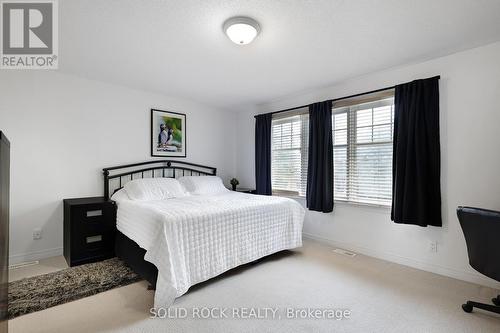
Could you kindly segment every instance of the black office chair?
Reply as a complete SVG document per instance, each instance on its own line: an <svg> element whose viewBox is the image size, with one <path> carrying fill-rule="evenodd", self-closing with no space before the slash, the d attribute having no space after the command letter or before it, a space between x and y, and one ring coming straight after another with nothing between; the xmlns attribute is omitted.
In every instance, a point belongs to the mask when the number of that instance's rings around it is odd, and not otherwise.
<svg viewBox="0 0 500 333"><path fill-rule="evenodd" d="M479 272L495 280L500 281L500 212L477 208L467 207L457 207L457 215L465 237L468 253L470 265ZM463 310L468 313L472 312L474 307L499 314L500 314L500 294L497 297L492 299L493 305L469 301L462 305Z"/></svg>

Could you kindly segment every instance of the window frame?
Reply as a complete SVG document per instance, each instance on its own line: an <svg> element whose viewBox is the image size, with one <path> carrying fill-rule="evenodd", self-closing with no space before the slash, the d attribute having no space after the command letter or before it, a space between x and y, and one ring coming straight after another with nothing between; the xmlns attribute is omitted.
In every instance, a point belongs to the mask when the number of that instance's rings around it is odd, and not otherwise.
<svg viewBox="0 0 500 333"><path fill-rule="evenodd" d="M306 184L307 180L308 146L308 128L309 120L308 109L304 108L294 112L288 112L283 114L278 117L272 119L271 128L271 136L272 140L271 145L271 182L273 183L273 169L272 165L274 158L274 154L276 150L281 151L292 150L300 152L300 174L298 191L293 190L275 189L272 186L272 195L289 197L294 198L305 198L306 187L302 188L302 184ZM274 129L274 122L285 122L286 124L288 118L295 118L296 116L299 120L300 126L300 147L296 148L287 148L273 149ZM304 195L300 195L302 190L304 191Z"/></svg>
<svg viewBox="0 0 500 333"><path fill-rule="evenodd" d="M365 146L373 146L393 144L394 136L394 96L393 91L381 96L362 101L353 100L351 103L343 101L341 105L336 106L335 103L332 107L332 138L335 138L334 134L335 128L333 127L335 115L347 113L347 137L346 144L336 145L334 141L333 150L337 147L346 147L346 199L339 198L335 198L335 188L334 191L334 202L351 205L373 207L390 209L392 202L392 194L390 200L385 203L376 203L349 199L355 176L353 171L351 170L353 162L351 160L355 155L356 147ZM373 128L375 127L373 119L374 116L373 109L386 106L391 106L391 140L373 142ZM372 124L365 127L372 127L372 142L360 143L356 143L357 137L357 121L356 112L364 109L362 105L373 104L379 104L381 105L371 107L372 111ZM383 126L388 124L382 124L377 126ZM334 170L334 180L335 178L335 168ZM352 151L354 148L354 154ZM391 185L392 188L392 180Z"/></svg>

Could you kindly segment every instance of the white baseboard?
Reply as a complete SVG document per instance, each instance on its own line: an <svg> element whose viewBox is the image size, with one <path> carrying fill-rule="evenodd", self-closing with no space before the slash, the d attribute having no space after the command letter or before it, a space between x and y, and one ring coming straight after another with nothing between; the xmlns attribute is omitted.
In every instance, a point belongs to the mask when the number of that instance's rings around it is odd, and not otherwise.
<svg viewBox="0 0 500 333"><path fill-rule="evenodd" d="M460 280L477 284L495 289L500 289L500 283L485 276L467 271L463 271L448 267L424 262L411 258L405 257L382 251L375 250L365 247L349 243L333 240L307 233L303 233L304 237L330 246L337 247L380 259L411 267Z"/></svg>
<svg viewBox="0 0 500 333"><path fill-rule="evenodd" d="M34 261L51 257L59 256L63 254L63 247L59 247L55 248L37 251L21 254L16 254L9 256L9 265L13 265L25 262Z"/></svg>

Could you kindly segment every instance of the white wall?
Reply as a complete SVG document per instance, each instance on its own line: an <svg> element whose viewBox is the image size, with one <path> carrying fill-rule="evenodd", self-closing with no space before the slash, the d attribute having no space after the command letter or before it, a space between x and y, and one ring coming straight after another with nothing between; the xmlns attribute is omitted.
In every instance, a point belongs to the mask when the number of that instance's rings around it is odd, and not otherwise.
<svg viewBox="0 0 500 333"><path fill-rule="evenodd" d="M338 85L296 96L260 106L260 113L267 112L386 87L420 78L440 75L442 178L441 176L443 228L398 225L391 222L389 209L337 204L331 214L308 212L304 228L304 235L348 249L441 274L500 288L500 284L482 276L469 267L464 239L455 212L457 205L468 205L500 210L500 60L500 42L483 47L474 49L422 63L392 69L357 78ZM253 169L253 135L245 141L238 142L238 176L246 180L252 185ZM253 114L245 112L238 115L238 129L253 125ZM429 241L438 241L438 253L429 252ZM246 165L252 165L251 171Z"/></svg>
<svg viewBox="0 0 500 333"><path fill-rule="evenodd" d="M192 102L163 96L48 71L1 71L0 76L0 127L11 141L11 198L10 247L11 263L58 255L62 253L62 198L103 195L102 167L126 163L150 160L150 109L155 108L187 113L187 159L180 159L217 167L220 176L226 181L234 175L235 167L235 114L221 111ZM31 236L34 228L43 228L42 239L34 241Z"/></svg>

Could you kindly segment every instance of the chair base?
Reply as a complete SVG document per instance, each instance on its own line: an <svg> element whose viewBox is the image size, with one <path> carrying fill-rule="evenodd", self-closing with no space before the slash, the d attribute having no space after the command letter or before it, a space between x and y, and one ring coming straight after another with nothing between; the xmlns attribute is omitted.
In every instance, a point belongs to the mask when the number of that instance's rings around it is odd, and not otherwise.
<svg viewBox="0 0 500 333"><path fill-rule="evenodd" d="M493 305L487 304L470 301L467 301L464 305L463 303L462 308L465 312L470 313L473 311L473 308L476 308L491 312L498 314L500 314L500 306L497 306L495 302L499 300L498 297L493 299L493 300L497 300L492 302L496 305Z"/></svg>

